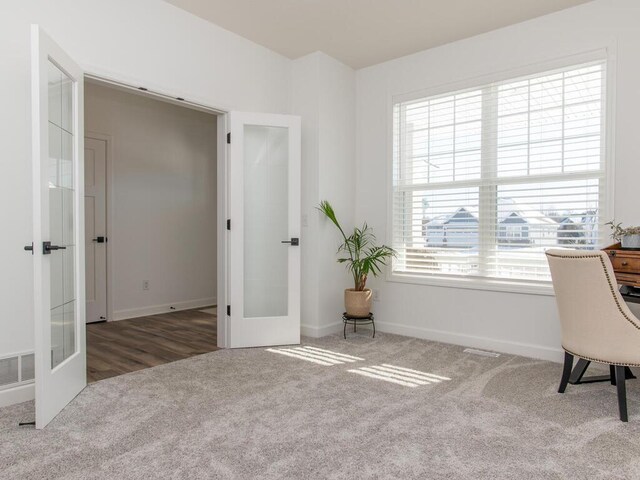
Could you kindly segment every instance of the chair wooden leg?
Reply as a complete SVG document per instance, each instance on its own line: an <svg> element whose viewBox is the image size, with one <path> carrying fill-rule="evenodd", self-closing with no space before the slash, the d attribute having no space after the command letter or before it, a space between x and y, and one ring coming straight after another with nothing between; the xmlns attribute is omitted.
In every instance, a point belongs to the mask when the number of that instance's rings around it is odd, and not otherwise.
<svg viewBox="0 0 640 480"><path fill-rule="evenodd" d="M628 421L627 407L626 396L626 372L624 366L615 366L615 372L617 391L619 409L620 419L621 421L626 422Z"/></svg>
<svg viewBox="0 0 640 480"><path fill-rule="evenodd" d="M615 367L614 365L610 365L610 381L611 385L616 385L615 372Z"/></svg>
<svg viewBox="0 0 640 480"><path fill-rule="evenodd" d="M558 393L564 393L568 383L571 373L573 365L573 360L574 358L572 354L565 352L564 360L564 364L561 381L558 391Z"/></svg>

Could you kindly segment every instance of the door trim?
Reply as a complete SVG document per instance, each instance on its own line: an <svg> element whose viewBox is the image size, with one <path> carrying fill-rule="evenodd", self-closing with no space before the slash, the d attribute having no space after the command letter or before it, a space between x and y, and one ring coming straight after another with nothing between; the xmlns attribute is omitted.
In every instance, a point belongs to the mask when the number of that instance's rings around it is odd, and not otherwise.
<svg viewBox="0 0 640 480"><path fill-rule="evenodd" d="M105 198L106 212L106 230L105 235L108 241L105 243L106 253L106 305L107 321L113 321L113 307L112 298L113 286L112 282L113 278L112 273L112 257L108 240L112 233L112 228L113 196L111 190L113 183L113 164L112 159L114 144L114 139L112 135L91 131L85 131L84 137L106 142L106 146L105 167L106 171L105 176Z"/></svg>
<svg viewBox="0 0 640 480"><path fill-rule="evenodd" d="M217 313L217 343L219 348L229 348L229 326L230 318L227 314L226 307L230 302L228 297L229 287L229 244L226 226L229 215L229 203L228 199L229 191L229 145L226 140L229 129L229 116L227 112L218 116L217 127L217 222L217 302L218 306Z"/></svg>

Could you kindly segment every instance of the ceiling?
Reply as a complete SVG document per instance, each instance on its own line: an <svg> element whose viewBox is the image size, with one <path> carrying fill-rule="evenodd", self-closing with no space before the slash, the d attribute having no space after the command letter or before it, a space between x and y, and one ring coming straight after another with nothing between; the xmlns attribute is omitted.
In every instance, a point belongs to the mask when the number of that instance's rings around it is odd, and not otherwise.
<svg viewBox="0 0 640 480"><path fill-rule="evenodd" d="M290 58L294 59L320 50L354 68L360 68L475 35L590 1L586 0L165 0L170 3Z"/></svg>

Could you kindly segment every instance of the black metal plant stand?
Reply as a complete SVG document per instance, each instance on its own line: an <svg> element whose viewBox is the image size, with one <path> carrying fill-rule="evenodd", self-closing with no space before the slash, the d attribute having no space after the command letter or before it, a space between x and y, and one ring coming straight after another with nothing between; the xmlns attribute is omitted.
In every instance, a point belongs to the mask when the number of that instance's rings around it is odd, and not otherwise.
<svg viewBox="0 0 640 480"><path fill-rule="evenodd" d="M373 327L373 334L372 338L375 338L375 329L374 316L371 312L365 317L360 317L348 315L345 311L342 316L344 325L343 334L346 340L346 328L348 324L353 325L354 327L354 332L356 332L358 324L362 325L371 324Z"/></svg>

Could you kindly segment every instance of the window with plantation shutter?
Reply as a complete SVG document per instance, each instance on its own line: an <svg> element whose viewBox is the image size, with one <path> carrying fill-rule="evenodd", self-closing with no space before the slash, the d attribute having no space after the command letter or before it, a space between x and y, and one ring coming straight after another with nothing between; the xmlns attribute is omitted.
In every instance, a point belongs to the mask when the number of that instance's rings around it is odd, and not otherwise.
<svg viewBox="0 0 640 480"><path fill-rule="evenodd" d="M393 275L410 277L481 278L514 283L547 283L550 278L544 251L552 246L593 249L603 244L607 234L602 227L606 212L607 186L604 143L605 61L597 61L431 97L394 102L393 123L392 246L399 252L393 264Z"/></svg>

